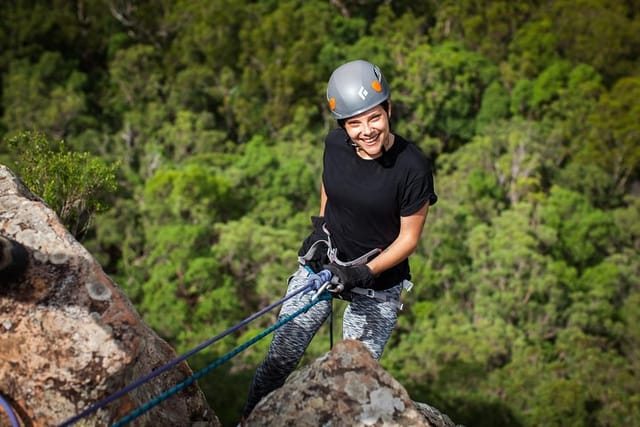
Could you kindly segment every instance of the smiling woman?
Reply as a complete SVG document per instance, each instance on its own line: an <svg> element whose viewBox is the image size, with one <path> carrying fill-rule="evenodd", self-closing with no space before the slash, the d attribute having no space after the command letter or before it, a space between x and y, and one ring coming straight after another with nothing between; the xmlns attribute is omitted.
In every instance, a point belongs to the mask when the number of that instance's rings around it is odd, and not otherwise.
<svg viewBox="0 0 640 427"><path fill-rule="evenodd" d="M299 251L299 267L288 283L287 294L291 294L305 285L311 273L321 268L333 278L332 282L343 290L336 296L349 302L343 316L343 338L361 340L375 359L379 359L396 325L402 290L412 287L408 258L418 245L430 205L437 202L430 163L416 145L390 131L391 104L389 87L378 67L366 61L356 60L342 65L333 72L328 82L327 99L330 109L340 128L328 132L325 142L319 217L313 217L314 231L304 241ZM301 315L294 323L283 326L276 332L266 357L256 371L242 417L247 417L263 396L281 386L299 362L311 340L331 312L331 301L322 301ZM306 294L300 294L284 303L279 316L286 316L305 304Z"/></svg>

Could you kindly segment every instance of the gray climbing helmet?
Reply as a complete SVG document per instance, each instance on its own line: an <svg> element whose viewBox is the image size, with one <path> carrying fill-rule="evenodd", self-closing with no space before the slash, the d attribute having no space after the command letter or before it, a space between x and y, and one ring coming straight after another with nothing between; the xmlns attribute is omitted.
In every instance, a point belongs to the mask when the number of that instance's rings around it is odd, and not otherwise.
<svg viewBox="0 0 640 427"><path fill-rule="evenodd" d="M332 114L338 120L352 117L378 105L390 98L390 89L379 68L370 62L362 60L355 60L344 64L335 69L329 80L327 90L327 99Z"/></svg>

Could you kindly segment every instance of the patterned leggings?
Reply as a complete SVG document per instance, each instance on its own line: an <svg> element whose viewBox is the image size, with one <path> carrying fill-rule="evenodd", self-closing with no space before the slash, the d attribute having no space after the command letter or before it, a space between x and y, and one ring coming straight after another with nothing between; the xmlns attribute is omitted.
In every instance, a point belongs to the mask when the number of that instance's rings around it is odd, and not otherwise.
<svg viewBox="0 0 640 427"><path fill-rule="evenodd" d="M323 300L275 331L270 347L265 358L257 369L250 387L249 394L243 412L243 417L247 417L260 400L270 392L282 386L289 375L296 367L312 339L331 312L331 300ZM343 317L343 339L357 339L364 343L375 359L379 360L386 344L397 322L397 306L394 301L382 302L362 295L353 295L353 299L346 308ZM284 303L279 314L279 318L286 316L303 307L310 302L313 292L307 292L295 296ZM289 280L287 295L306 285L306 278L309 273L302 266ZM398 301L402 290L402 284L398 284L387 291Z"/></svg>

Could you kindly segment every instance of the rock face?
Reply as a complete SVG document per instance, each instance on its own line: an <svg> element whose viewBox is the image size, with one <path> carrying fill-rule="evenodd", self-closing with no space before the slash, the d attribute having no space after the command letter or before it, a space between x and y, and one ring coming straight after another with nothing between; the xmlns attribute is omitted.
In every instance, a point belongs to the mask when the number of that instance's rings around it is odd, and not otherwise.
<svg viewBox="0 0 640 427"><path fill-rule="evenodd" d="M302 368L291 375L283 387L272 392L257 405L246 422L246 426L294 426L298 427L335 426L398 426L455 427L454 423L445 415L425 404L413 402L404 388L388 373L376 361L361 342L353 340L345 340L335 345L333 349L310 365Z"/></svg>
<svg viewBox="0 0 640 427"><path fill-rule="evenodd" d="M173 349L146 326L119 287L108 278L93 257L68 232L49 208L26 188L10 170L0 164L0 299L0 393L10 402L25 426L50 426L62 423L177 357ZM208 426L220 424L199 388L194 384L177 393L135 420L130 425ZM191 371L185 362L181 364L81 420L80 425L103 426L114 422L191 375Z"/></svg>

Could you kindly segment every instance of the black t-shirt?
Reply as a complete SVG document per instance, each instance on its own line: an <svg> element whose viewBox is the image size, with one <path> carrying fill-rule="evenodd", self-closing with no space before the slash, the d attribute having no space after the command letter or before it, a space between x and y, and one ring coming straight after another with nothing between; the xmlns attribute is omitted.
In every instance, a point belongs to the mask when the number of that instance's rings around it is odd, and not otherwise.
<svg viewBox="0 0 640 427"><path fill-rule="evenodd" d="M330 131L325 140L323 182L328 199L325 208L325 221L340 260L347 261L354 259L376 248L384 250L397 238L400 230L400 217L416 213L428 200L432 206L437 200L433 184L432 167L422 151L414 144L397 135L392 147L379 158L372 160L363 159L357 155L346 132L342 128ZM382 273L376 278L374 289L387 289L410 277L408 259Z"/></svg>

